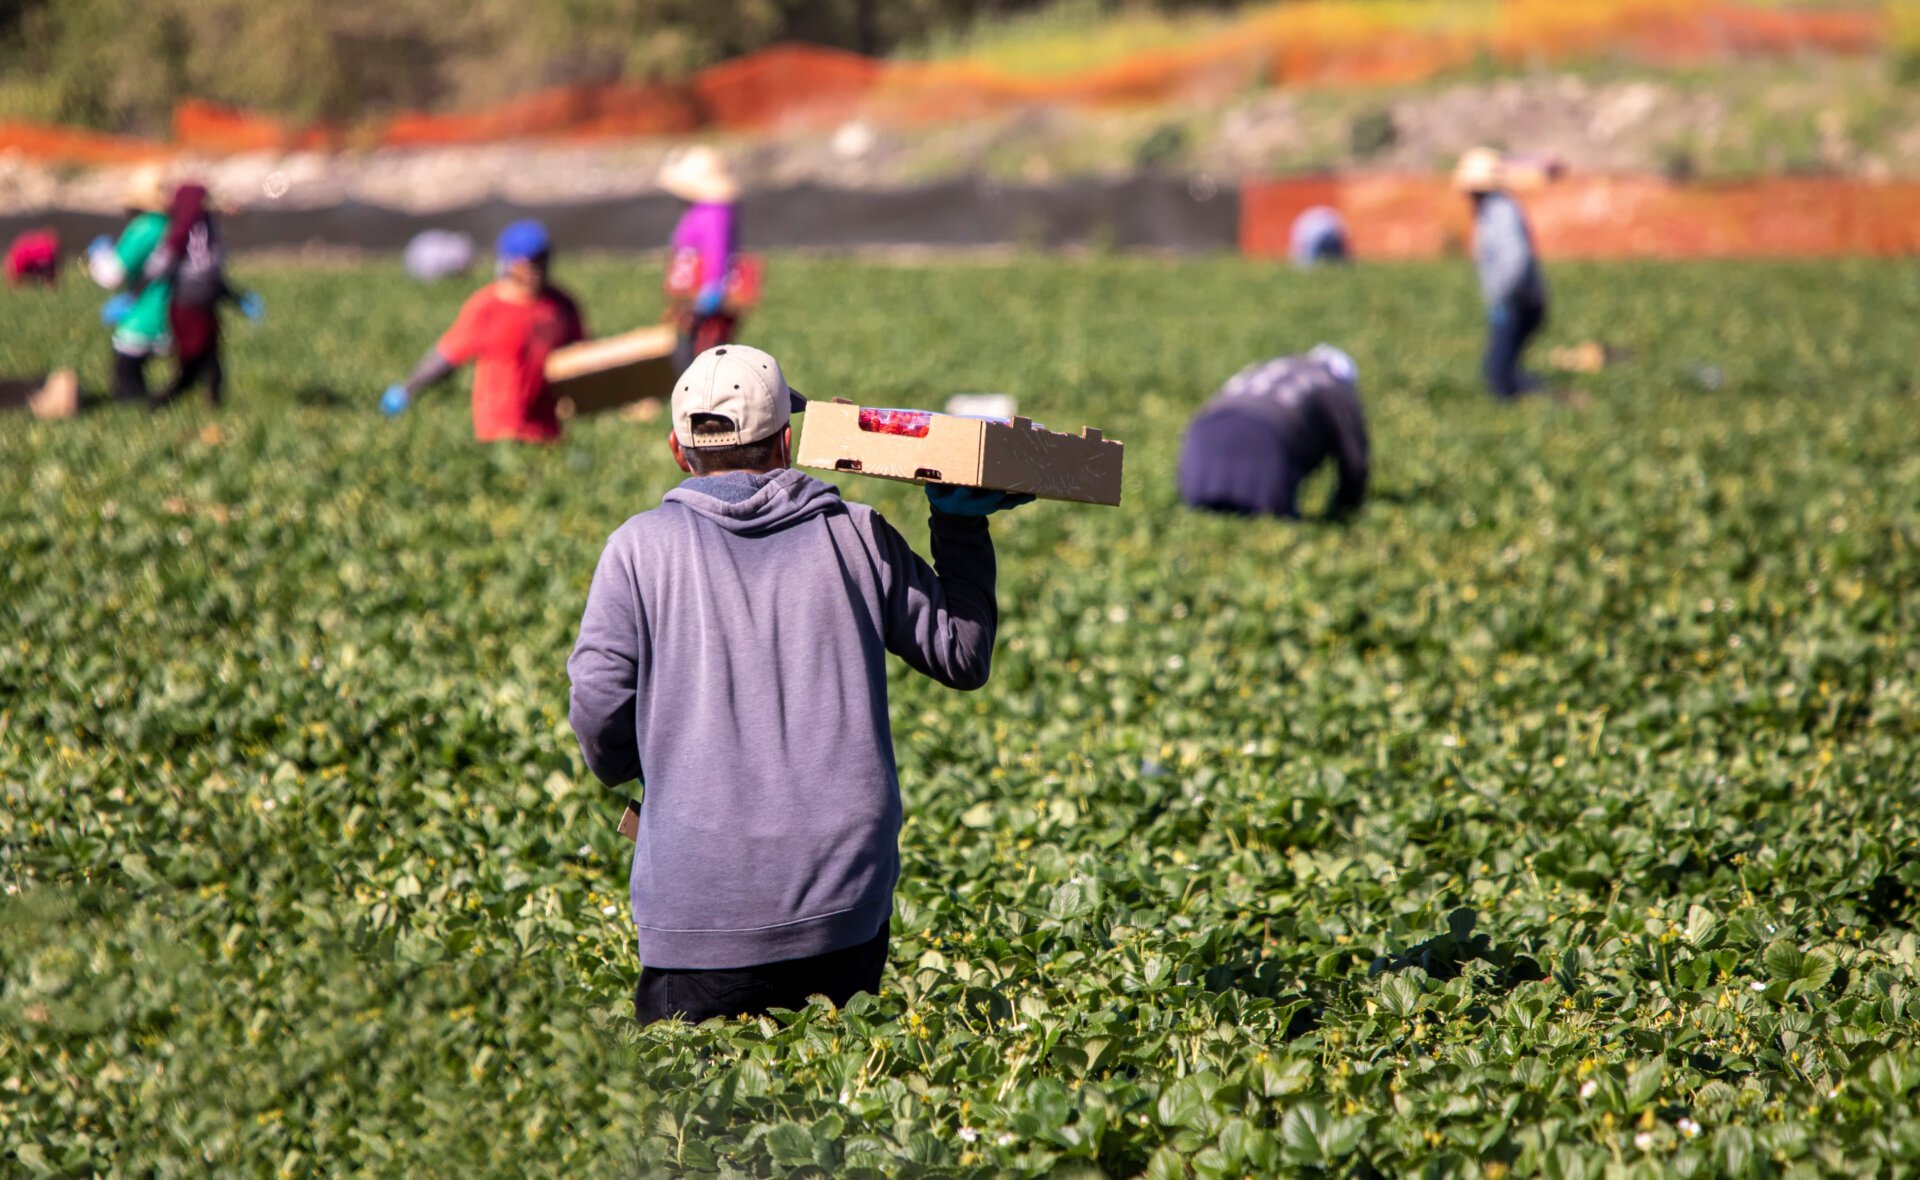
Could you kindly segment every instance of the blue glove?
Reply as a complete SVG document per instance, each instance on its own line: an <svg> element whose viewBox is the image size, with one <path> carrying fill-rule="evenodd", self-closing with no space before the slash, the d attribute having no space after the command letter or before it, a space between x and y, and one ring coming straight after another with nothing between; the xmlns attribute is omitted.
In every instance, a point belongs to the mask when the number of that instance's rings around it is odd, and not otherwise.
<svg viewBox="0 0 1920 1180"><path fill-rule="evenodd" d="M411 396L403 384L396 384L389 387L383 394L380 400L379 407L382 414L388 417L395 417L410 407Z"/></svg>
<svg viewBox="0 0 1920 1180"><path fill-rule="evenodd" d="M85 252L89 257L104 251L111 251L116 247L112 238L106 235L101 235L93 239Z"/></svg>
<svg viewBox="0 0 1920 1180"><path fill-rule="evenodd" d="M934 510L945 515L968 517L982 517L1030 503L1036 498L1032 495L931 483L925 486L927 497Z"/></svg>
<svg viewBox="0 0 1920 1180"><path fill-rule="evenodd" d="M257 292L249 291L243 294L238 302L241 312L254 324L262 323L265 313L265 301Z"/></svg>
<svg viewBox="0 0 1920 1180"><path fill-rule="evenodd" d="M100 314L101 323L108 327L117 327L131 312L135 304L135 298L127 293L119 293L108 299L102 306Z"/></svg>
<svg viewBox="0 0 1920 1180"><path fill-rule="evenodd" d="M717 314L724 306L725 289L717 286L701 290L694 301L694 310L697 315L708 316Z"/></svg>
<svg viewBox="0 0 1920 1180"><path fill-rule="evenodd" d="M1495 327L1503 327L1511 317L1511 310L1506 303L1500 303L1492 306L1488 313L1490 324Z"/></svg>

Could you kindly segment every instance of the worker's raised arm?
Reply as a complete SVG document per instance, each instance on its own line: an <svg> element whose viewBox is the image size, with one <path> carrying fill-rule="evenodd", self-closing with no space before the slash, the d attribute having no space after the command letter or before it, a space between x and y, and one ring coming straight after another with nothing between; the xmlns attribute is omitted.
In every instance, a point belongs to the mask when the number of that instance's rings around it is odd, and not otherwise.
<svg viewBox="0 0 1920 1180"><path fill-rule="evenodd" d="M987 683L997 629L996 561L986 515L1003 507L1014 507L1030 498L966 489L929 487L932 567L915 554L901 535L876 514L872 522L885 599L885 641L888 649L924 674L950 687L970 691Z"/></svg>
<svg viewBox="0 0 1920 1180"><path fill-rule="evenodd" d="M638 595L626 554L611 539L595 569L575 648L567 664L571 684L569 719L588 767L603 783L614 787L642 777L635 718L639 683L648 663Z"/></svg>

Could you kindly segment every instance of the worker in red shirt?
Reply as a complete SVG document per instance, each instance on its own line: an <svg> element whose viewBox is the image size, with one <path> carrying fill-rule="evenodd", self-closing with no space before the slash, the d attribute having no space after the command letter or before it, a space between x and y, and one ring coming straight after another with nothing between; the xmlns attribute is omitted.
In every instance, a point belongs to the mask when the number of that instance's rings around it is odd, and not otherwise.
<svg viewBox="0 0 1920 1180"><path fill-rule="evenodd" d="M386 389L379 406L388 417L402 413L422 391L442 380L469 360L476 361L472 405L475 436L480 441L548 442L562 434L555 399L545 382L546 359L554 350L585 339L583 320L573 299L549 280L551 244L546 228L536 220L515 221L502 232L497 245L497 280L470 297L451 327L405 382Z"/></svg>

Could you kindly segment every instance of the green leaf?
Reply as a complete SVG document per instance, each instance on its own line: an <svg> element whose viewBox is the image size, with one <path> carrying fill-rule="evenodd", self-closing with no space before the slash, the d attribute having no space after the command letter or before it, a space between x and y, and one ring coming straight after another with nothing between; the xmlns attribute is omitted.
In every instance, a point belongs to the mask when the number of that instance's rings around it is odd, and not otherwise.
<svg viewBox="0 0 1920 1180"><path fill-rule="evenodd" d="M1307 1103L1292 1107L1283 1118L1281 1128L1282 1152L1291 1163L1318 1163L1326 1158L1321 1136L1329 1129L1331 1121L1327 1111L1317 1104Z"/></svg>
<svg viewBox="0 0 1920 1180"><path fill-rule="evenodd" d="M1419 1007L1421 995L1420 989L1411 981L1401 976L1395 975L1384 981L1380 991L1382 1006L1391 1013L1404 1019L1413 1015Z"/></svg>
<svg viewBox="0 0 1920 1180"><path fill-rule="evenodd" d="M1161 1125L1174 1128L1198 1126L1202 1121L1210 1095L1200 1078L1192 1076L1176 1080L1163 1090L1156 1105L1156 1114Z"/></svg>
<svg viewBox="0 0 1920 1180"><path fill-rule="evenodd" d="M1793 942L1781 938L1768 945L1763 954L1763 964L1771 979L1782 982L1792 982L1800 978L1805 967L1805 955Z"/></svg>
<svg viewBox="0 0 1920 1180"><path fill-rule="evenodd" d="M1832 979L1838 968L1838 960L1833 953L1823 948L1815 948L1807 952L1798 981L1804 990L1815 990L1825 987Z"/></svg>
<svg viewBox="0 0 1920 1180"><path fill-rule="evenodd" d="M764 1141L774 1161L782 1166L794 1166L814 1163L815 1145L813 1136L807 1129L793 1122L779 1122L767 1130Z"/></svg>
<svg viewBox="0 0 1920 1180"><path fill-rule="evenodd" d="M1728 1175L1736 1177L1744 1175L1753 1157L1754 1143L1752 1133L1744 1126L1730 1125L1719 1128L1715 1133L1714 1142L1724 1169Z"/></svg>
<svg viewBox="0 0 1920 1180"><path fill-rule="evenodd" d="M1630 1111L1636 1111L1648 1105L1659 1092L1663 1073L1662 1063L1656 1059L1633 1070L1628 1078L1624 1093L1625 1102Z"/></svg>
<svg viewBox="0 0 1920 1180"><path fill-rule="evenodd" d="M1564 994L1573 995L1580 989L1581 959L1578 948L1568 947L1563 951L1553 972L1554 979Z"/></svg>
<svg viewBox="0 0 1920 1180"><path fill-rule="evenodd" d="M1770 978L1776 982L1792 985L1795 991L1816 990L1830 981L1837 969L1837 960L1831 952L1817 948L1811 951L1804 951L1789 941L1782 938L1770 944L1764 952L1763 962Z"/></svg>
<svg viewBox="0 0 1920 1180"><path fill-rule="evenodd" d="M1320 1144L1324 1158L1337 1160L1353 1152L1365 1137L1368 1126L1367 1119L1355 1117L1343 1117L1334 1120L1321 1136Z"/></svg>
<svg viewBox="0 0 1920 1180"><path fill-rule="evenodd" d="M1157 1148L1150 1159L1144 1175L1145 1180L1187 1180L1187 1171L1184 1155L1170 1145Z"/></svg>
<svg viewBox="0 0 1920 1180"><path fill-rule="evenodd" d="M1689 907L1683 935L1688 943L1697 949L1708 949L1713 945L1719 930L1719 920L1711 911L1702 906L1696 904Z"/></svg>

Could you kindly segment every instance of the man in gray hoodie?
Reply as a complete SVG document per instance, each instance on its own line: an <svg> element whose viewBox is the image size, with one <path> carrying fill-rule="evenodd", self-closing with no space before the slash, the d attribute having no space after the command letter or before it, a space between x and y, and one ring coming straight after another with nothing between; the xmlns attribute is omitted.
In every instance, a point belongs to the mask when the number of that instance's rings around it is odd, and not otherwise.
<svg viewBox="0 0 1920 1180"><path fill-rule="evenodd" d="M1489 337L1482 370L1490 392L1500 399L1510 399L1537 387L1537 381L1523 370L1521 358L1532 337L1545 325L1547 306L1546 290L1529 226L1521 207L1508 190L1509 164L1497 151L1480 147L1463 155L1455 172L1455 183L1473 202L1475 261L1489 323Z"/></svg>
<svg viewBox="0 0 1920 1180"><path fill-rule="evenodd" d="M790 414L804 408L772 356L755 349L728 344L700 354L675 385L670 450L690 478L612 533L596 569L571 660L571 722L590 770L609 786L644 781L629 888L642 965L634 1007L641 1022L677 1017L691 1021L802 1006L813 993L842 1004L857 991L876 991L886 958L902 809L888 716L885 653L950 687L971 690L987 682L996 630L995 559L985 515L1031 498L930 487L932 568L871 508L843 500L834 488L791 468Z"/></svg>

